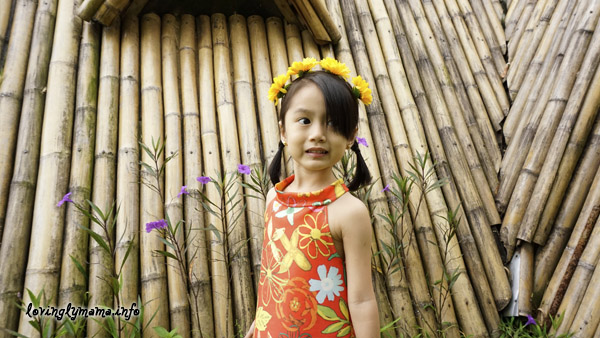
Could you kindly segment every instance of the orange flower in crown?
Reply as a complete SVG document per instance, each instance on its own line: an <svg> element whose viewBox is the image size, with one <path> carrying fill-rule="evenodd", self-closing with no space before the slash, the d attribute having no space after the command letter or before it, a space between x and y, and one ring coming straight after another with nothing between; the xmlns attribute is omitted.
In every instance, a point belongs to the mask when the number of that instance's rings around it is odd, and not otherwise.
<svg viewBox="0 0 600 338"><path fill-rule="evenodd" d="M285 85L289 79L294 75L301 77L306 73L311 71L313 67L319 64L325 71L341 77L346 80L350 75L350 71L346 65L335 59L327 57L319 62L312 57L305 58L301 61L293 62L286 73L275 77L268 93L268 97L270 101L274 101L277 106L277 100L281 98L285 95L290 84ZM360 99L366 106L372 103L372 93L368 83L360 76L352 78L352 92L356 98Z"/></svg>

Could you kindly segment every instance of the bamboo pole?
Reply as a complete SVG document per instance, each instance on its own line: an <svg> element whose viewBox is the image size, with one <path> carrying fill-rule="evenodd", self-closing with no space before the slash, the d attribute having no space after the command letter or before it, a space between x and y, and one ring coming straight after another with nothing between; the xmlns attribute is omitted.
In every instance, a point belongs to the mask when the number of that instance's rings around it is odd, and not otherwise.
<svg viewBox="0 0 600 338"><path fill-rule="evenodd" d="M185 14L181 18L179 55L183 120L183 149L182 154L184 162L184 183L187 187L190 196L184 196L184 226L186 237L188 270L191 284L187 286L191 296L190 302L191 312L191 336L196 337L214 337L213 310L209 264L204 218L199 192L203 186L195 179L203 174L202 158L202 150L200 136L200 122L198 93L197 48L196 31L199 27L195 21L195 17Z"/></svg>
<svg viewBox="0 0 600 338"><path fill-rule="evenodd" d="M501 65L501 68L497 68L498 74L502 74L504 72L506 65L504 58L504 54L506 53L506 40L504 36L504 30L499 21L495 18L495 14L488 12L482 0L471 0L467 3L471 5L473 13L476 17L480 27L494 58L497 67Z"/></svg>
<svg viewBox="0 0 600 338"><path fill-rule="evenodd" d="M13 171L14 155L17 139L18 126L21 109L28 59L30 52L30 45L32 38L32 33L37 5L36 1L19 0L15 2L15 12L12 20L11 35L8 42L4 72L0 81L0 137L0 159L0 234L4 228L10 183ZM0 237L0 244L3 238Z"/></svg>
<svg viewBox="0 0 600 338"><path fill-rule="evenodd" d="M506 78L508 86L512 93L517 93L525 75L527 74L527 69L532 58L538 49L543 36L553 17L555 22L558 22L566 6L568 1L564 0L559 2L558 0L553 0L548 2L541 13L539 20L535 22L531 21L525 33L528 37L523 39L515 52L515 55L508 69ZM551 31L555 31L556 23Z"/></svg>
<svg viewBox="0 0 600 338"><path fill-rule="evenodd" d="M401 60L399 51L396 44L380 43L383 55L375 58L371 57L375 62L385 57L387 68L382 70L384 76L388 73L396 75L391 77L390 85L392 85L398 105L402 109L396 113L401 116L403 123L399 124L398 129L393 123L389 123L390 129L394 131L392 137L411 146L407 151L398 152L402 174L405 178L410 170L409 163L413 162L413 157L426 154L428 148L423 128L411 93L410 88ZM457 321L453 303L451 298L443 300L442 290L447 290L448 286L443 277L444 265L439 251L431 217L439 216L431 210L431 216L427 201L420 198L428 198L415 189L409 197L417 237L427 275L432 279L440 279L439 289L433 288L431 297L440 314L441 323L446 336L459 336ZM381 41L394 41L393 29L383 1L372 0L368 2L371 13L364 13L363 6L357 5L360 16L372 15ZM427 161L426 170L431 169L431 162ZM386 109L387 115L391 117L393 112ZM438 190L435 194L440 198L442 193ZM414 128L403 128L406 125L414 126ZM365 24L366 30L370 31L369 25ZM437 201L429 199L437 206ZM381 54L375 52L371 55ZM441 208L446 208L444 203Z"/></svg>
<svg viewBox="0 0 600 338"><path fill-rule="evenodd" d="M597 305L597 300L600 295L600 288L597 287L600 282L600 269L596 269L598 262L597 260L593 266L595 268L588 287L571 326L568 332L573 332L575 337L589 337L593 335L599 325L600 319L600 310ZM560 333L568 330L559 330ZM593 245L598 246L598 241Z"/></svg>
<svg viewBox="0 0 600 338"><path fill-rule="evenodd" d="M400 269L392 274L386 274L385 278L391 303L393 309L394 317L400 318L396 330L399 334L413 336L417 333L417 321L410 296L407 280L404 269ZM342 12L345 29L348 39L348 43L355 59L357 73L364 79L372 84L373 97L378 99L377 86L370 65L366 47L359 23L355 2L351 0L343 0L339 2L339 7L346 9ZM391 165L380 167L382 176L387 180L382 183L387 183L397 162L392 151L392 144L380 100L374 99L373 103L366 108L367 115L372 135L374 135L373 142L379 164L384 162ZM385 240L386 236L377 233L379 240Z"/></svg>
<svg viewBox="0 0 600 338"><path fill-rule="evenodd" d="M106 26L110 26L114 21L124 10L130 4L132 0L106 0L98 9L94 16L94 20L99 22Z"/></svg>
<svg viewBox="0 0 600 338"><path fill-rule="evenodd" d="M511 37L508 42L508 59L510 63L514 61L515 54L521 41L527 44L525 32L529 24L530 23L534 24L538 22L541 12L544 7L547 0L542 0L540 1L528 1L525 6L519 20L514 29L514 31L511 35Z"/></svg>
<svg viewBox="0 0 600 338"><path fill-rule="evenodd" d="M519 21L520 17L523 13L526 5L534 2L531 0L527 1L513 1L507 6L507 10L505 22L505 34L508 41L510 41L513 37L514 31ZM509 62L511 61L509 58Z"/></svg>
<svg viewBox="0 0 600 338"><path fill-rule="evenodd" d="M557 120L563 115L564 105L576 79L572 69L579 69L584 56L584 52L591 38L587 34L572 40L567 51L564 61L559 69L557 74L561 80L557 82L553 89L547 104L542 104L535 106L544 109L544 116L530 145L520 149L520 155L517 160L524 163L516 184L502 224L501 233L501 240L511 257L517 238L530 242L534 234L531 228L523 228L522 223L525 211L541 166L547 154L549 139L556 130ZM583 21L582 27L583 31L593 31L599 15L595 14ZM524 161L519 160L529 153ZM600 3L596 3L596 9L600 7Z"/></svg>
<svg viewBox="0 0 600 338"><path fill-rule="evenodd" d="M125 17L122 24L121 34L119 122L117 169L116 205L120 206L116 227L116 244L115 263L120 268L128 252L130 253L123 266L122 271L128 271L122 275L123 280L120 295L120 304L126 308L130 308L133 304L138 302L140 269L139 259L140 255L139 244L140 222L139 215L140 200L139 185L140 179L138 167L140 158L139 147L139 132L140 86L140 42L139 21L136 15L135 17ZM131 251L127 250L132 245Z"/></svg>
<svg viewBox="0 0 600 338"><path fill-rule="evenodd" d="M76 15L80 17L83 21L90 21L96 13L100 7L106 0L83 0L77 8Z"/></svg>
<svg viewBox="0 0 600 338"><path fill-rule="evenodd" d="M588 296L588 290L595 288L599 284L590 284L600 253L600 246L598 242L600 239L600 224L597 220L592 230L589 240L582 253L565 294L557 313L561 316L560 326L556 330L557 333L567 333L570 327L577 329L581 322L577 325L576 323L580 317L585 318L586 314L590 309L582 303L586 302L584 296ZM586 336L590 336L589 332Z"/></svg>
<svg viewBox="0 0 600 338"><path fill-rule="evenodd" d="M489 82L504 113L507 114L509 109L509 102L499 74L495 67L490 50L483 37L481 31L477 29L477 23L473 16L463 16L463 15L456 0L447 0L445 2L450 16L455 24L459 32L466 31L461 36L461 41L463 45L468 44L473 44ZM477 72L477 68L473 68L474 73ZM436 0L437 3L442 0Z"/></svg>
<svg viewBox="0 0 600 338"><path fill-rule="evenodd" d="M450 41L460 41L462 48L456 44L449 44L454 51L454 59L460 61L466 59L471 70L467 71L465 67L466 73L472 75L466 75L474 78L486 108L483 112L487 111L488 117L492 124L495 131L499 131L501 123L508 112L509 106L508 100L505 93L500 91L502 97L497 97L491 83L486 74L481 61L477 53L475 45L472 40L465 23L462 17L454 15L452 17L443 1L432 1L438 14L446 35ZM472 84L472 80L468 79L464 81ZM428 3L424 3L425 7L430 7Z"/></svg>
<svg viewBox="0 0 600 338"><path fill-rule="evenodd" d="M501 49L497 42L493 33L487 22L482 20L478 20L477 17L481 17L480 13L481 11L478 0L471 1L463 0L457 0L457 2L474 39L479 40L481 44L487 46L483 50L488 49L491 56L491 60L495 67L495 72L488 72L488 76L499 76L496 74L502 74L506 65ZM484 57L481 53L479 57Z"/></svg>
<svg viewBox="0 0 600 338"><path fill-rule="evenodd" d="M73 15L74 1L61 1L58 6L52 52L48 76L43 125L41 139L40 157L37 182L44 182L36 187L30 246L23 290L30 289L35 295L45 289L45 295L51 300L49 305L55 305L58 297L58 274L60 267L64 222L64 210L55 205L67 193L70 167L71 143L75 95L74 87L80 37L82 27L81 20ZM26 335L32 335L34 331L29 322L29 318L22 312L19 324L19 332ZM25 292L23 301L27 303L30 299Z"/></svg>
<svg viewBox="0 0 600 338"><path fill-rule="evenodd" d="M341 34L331 17L330 13L329 13L324 0L309 0L309 2L312 6L319 19L327 32L330 39L331 40L326 43L335 44L341 39Z"/></svg>
<svg viewBox="0 0 600 338"><path fill-rule="evenodd" d="M505 7L501 2L501 0L491 0L491 3L498 19L499 19L503 27L504 24L505 14ZM484 3L488 1L489 0L484 0ZM506 1L503 1L505 4L506 6Z"/></svg>
<svg viewBox="0 0 600 338"><path fill-rule="evenodd" d="M8 240L0 241L0 254L3 258L0 262L0 293L0 326L16 331L18 327L19 313L18 308L14 305L17 300L17 293L22 291L32 223L34 200L37 180L43 113L48 72L54 27L54 20L57 8L57 1L49 1L38 7L33 31L32 46L27 68L16 149L14 171L10 187L3 238Z"/></svg>
<svg viewBox="0 0 600 338"><path fill-rule="evenodd" d="M493 2L490 0L482 0L481 3L485 11L487 18L502 52L503 56L507 53L506 39L503 26L501 20L503 13L501 6L498 11L499 0L496 0ZM482 20L486 21L486 18L482 16Z"/></svg>
<svg viewBox="0 0 600 338"><path fill-rule="evenodd" d="M351 74L357 74L356 68L349 44L348 37L345 31L341 7L339 1L335 0L328 0L327 5L329 10L332 14L332 18L341 33L341 39L335 46L335 55L339 61L347 65ZM394 320L390 303L382 276L382 262L378 259L374 257L372 275L374 280L375 292L378 305L379 318L381 328ZM370 210L377 210L383 214L389 213L389 210L384 193L382 191L384 187L380 179L373 182L373 188L369 198ZM358 123L359 135L365 139L369 145L374 145L366 111L364 105L359 105L359 119ZM386 242L390 246L389 236L384 235L387 231L382 217L374 217L372 222L375 235L372 241L372 252L378 252L377 237ZM371 146L361 151L372 175L381 177L380 170L374 147ZM391 261L385 250L382 254L387 255L388 262Z"/></svg>
<svg viewBox="0 0 600 338"><path fill-rule="evenodd" d="M600 67L598 67L589 88L583 104L581 108L581 113L565 147L564 154L557 169L554 183L539 217L539 224L533 242L544 245L551 229L551 222L557 214L567 188L579 159L583 151L583 147L593 127L595 121L598 117L598 109L600 109L600 98L597 96L600 91Z"/></svg>
<svg viewBox="0 0 600 338"><path fill-rule="evenodd" d="M528 118L520 120L520 125L516 129L516 133L512 141L508 146L504 155L500 173L500 184L496 198L497 205L500 212L505 211L518 178L518 172L522 167L529 148L534 137L546 104L551 93L556 84L556 81L549 81L546 79L554 79L558 76L564 76L558 71L567 69L562 65L566 55L568 45L574 44L579 40L586 38L578 34L574 37L569 39L568 28L565 28L564 40L562 35L552 44L553 50L546 56L541 72L536 73L538 75L531 78L535 80L530 92L521 94L525 96L521 101L527 103L526 105L522 104L523 112L528 112ZM513 111L522 95L518 95L509 116L513 115ZM571 21L568 25L573 24L575 16L571 16ZM569 49L573 52L573 47Z"/></svg>
<svg viewBox="0 0 600 338"><path fill-rule="evenodd" d="M521 316L525 316L533 313L533 307L531 298L533 286L533 273L534 267L533 263L534 259L534 246L530 243L525 242L520 246L519 251L521 256L519 264L520 262L519 276L514 278L519 278L518 295L518 314Z"/></svg>
<svg viewBox="0 0 600 338"><path fill-rule="evenodd" d="M494 243L492 232L476 187L455 130L456 126L452 124L449 111L455 110L445 105L443 94L438 82L439 76L436 80L432 63L429 59L423 41L417 38L415 34L417 32L416 23L405 3L400 0L396 1L403 23L406 27L407 35L414 51L414 56L420 63L421 76L426 86L427 93L431 95L429 100L435 100L436 104L432 106L438 130L444 142L453 176L462 178L461 182L457 186L480 253L493 292L497 307L501 310L510 300L510 288L503 269L498 249L494 246L490 247L489 243ZM464 129L460 138L464 137ZM447 93L450 98L452 93ZM454 211L457 207L451 207Z"/></svg>
<svg viewBox="0 0 600 338"><path fill-rule="evenodd" d="M179 28L179 23L175 16L168 14L162 16L161 43L162 73L165 131L165 156L175 156L166 164L165 173L165 191L164 202L165 214L171 221L172 226L176 226L179 222L183 222L183 205L180 193L183 183L182 173L183 169L182 136L178 62ZM190 306L187 296L188 286L185 280L188 271L184 262L183 267L173 260L167 258L167 274L170 323L172 328L178 328L178 334L184 337L190 337ZM184 244L184 227L182 224L175 235L178 243ZM171 248L166 248L169 252L185 262L185 255L181 257Z"/></svg>
<svg viewBox="0 0 600 338"><path fill-rule="evenodd" d="M531 104L537 100L537 95L542 85L545 78L545 74L549 71L553 61L556 57L558 51L566 29L571 19L571 15L577 2L567 1L567 6L562 14L554 15L547 30L544 35L526 71L526 75L519 87L519 92L514 92L515 98L509 114L506 119L503 132L508 144L517 139L517 136L522 129L519 125L524 124L528 119L521 117L525 115L523 111L532 111ZM537 94L529 99L530 93L534 92ZM528 105L527 110L523 108Z"/></svg>
<svg viewBox="0 0 600 338"><path fill-rule="evenodd" d="M219 138L217 132L217 117L216 113L213 64L213 42L210 17L203 15L198 17L199 25L198 43L199 53L199 82L200 112L201 140L205 175L214 175L221 172L221 156L219 148ZM232 305L230 290L230 279L227 265L224 260L225 247L215 232L211 230L209 240L210 250L211 274L214 314L214 337L227 338L229 333L233 332ZM205 224L213 226L222 233L226 225L221 223L221 219L210 213L205 213ZM215 186L211 184L206 187L206 196L213 201L219 201L219 195Z"/></svg>
<svg viewBox="0 0 600 338"><path fill-rule="evenodd" d="M287 70L287 65L291 65L293 62L300 61L305 57L304 55L299 27L297 25L284 21L285 45L279 49L285 49L288 53L281 56L287 55L286 71L278 73L274 76L285 73ZM294 172L293 161L287 147L285 148L283 161L285 162L286 176L290 175ZM297 75L292 75L291 80L297 78Z"/></svg>
<svg viewBox="0 0 600 338"><path fill-rule="evenodd" d="M256 91L257 98L256 103L258 111L258 116L260 125L262 146L265 162L269 164L278 150L279 132L277 113L274 104L263 99L268 96L268 91L272 83L271 61L269 55L269 47L267 41L267 36L266 27L262 17L254 15L248 18L248 24L254 80L254 87Z"/></svg>
<svg viewBox="0 0 600 338"><path fill-rule="evenodd" d="M570 236L567 246L564 250L557 266L544 293L539 309L539 318L546 319L550 315L555 315L562 300L577 263L588 240L593 227L600 212L600 170L595 176L581 212L578 217L574 228Z"/></svg>
<svg viewBox="0 0 600 338"><path fill-rule="evenodd" d="M3 67L3 62L1 62L3 59L2 51L4 50L4 46L9 39L8 32L8 24L10 23L10 19L12 11L12 6L13 0L0 0L0 72L2 71Z"/></svg>
<svg viewBox="0 0 600 338"><path fill-rule="evenodd" d="M115 200L117 137L119 96L120 50L120 22L116 22L113 26L102 28L99 77L98 84L98 106L97 111L93 174L92 196L91 200L103 213L107 214ZM106 282L112 274L119 271L111 263L112 257L96 241L92 240L89 243L89 259L90 263L88 292L90 296L88 305L93 307L102 306L113 307L112 285ZM87 322L87 330L93 335L108 337L108 333L101 327L107 323L89 318ZM90 229L101 236L106 243L114 242L115 238L109 238L107 233L97 223L92 223ZM94 212L95 216L99 218L102 217Z"/></svg>
<svg viewBox="0 0 600 338"><path fill-rule="evenodd" d="M457 234L463 248L464 256L470 272L474 276L472 288L468 279L457 240L449 243L451 254L445 257L448 271L456 271L466 277L457 279L453 293L459 321L464 328L473 327L475 332L483 327L480 323L483 316L490 331L498 327L499 318L487 278L480 278L485 275L482 262L466 218L460 216L457 230ZM438 131L418 70L428 70L425 66L418 68L414 59L396 7L388 4L388 10L402 58L416 104L422 120L432 158L436 163L439 177L447 180L447 184L442 186L449 207L460 215L464 215L456 185L446 158ZM472 306L478 302L473 294L473 288L480 300L482 314L478 308ZM441 208L432 207L432 215L435 219L433 211L441 209L445 215L446 211ZM438 236L439 242L443 242L443 231ZM464 323L469 320L476 322L472 324ZM435 227L436 231L440 231L439 227ZM467 299L460 300L460 296ZM430 75L434 70L429 70ZM429 194L437 194L433 191ZM439 204L430 203L435 206ZM432 78L431 74L428 78Z"/></svg>
<svg viewBox="0 0 600 338"><path fill-rule="evenodd" d="M590 184L593 180L600 163L600 118L597 117L592 135L590 135L588 143L577 168L569 185L564 197L564 203L561 197L561 204L556 204L557 212L546 221L552 226L552 230L544 246L542 246L536 256L535 267L536 265L534 292L534 299L539 303L554 270L567 243L590 188ZM546 208L552 207L548 203ZM576 150L577 145L572 145Z"/></svg>
<svg viewBox="0 0 600 338"><path fill-rule="evenodd" d="M228 37L226 18L223 14L213 14L211 18L214 58L215 90L216 105L219 122L219 131L221 148L224 154L222 161L224 175L236 175L237 169L240 159L237 122L233 96L231 73L230 44ZM250 267L248 247L246 246L247 236L245 225L246 219L243 214L241 194L237 194L233 196L226 196L226 200L231 198L232 204L227 206L227 224L225 230L227 234L226 240L228 260L232 274L234 315L238 325L244 328L249 327L253 320L255 303L252 280L250 274ZM233 178L238 189L241 182L240 176L234 176Z"/></svg>
<svg viewBox="0 0 600 338"><path fill-rule="evenodd" d="M150 0L132 0L127 7L123 16L121 17L138 16L142 10L146 5L149 1Z"/></svg>
<svg viewBox="0 0 600 338"><path fill-rule="evenodd" d="M332 43L327 45L325 45L319 46L321 51L322 59L329 57L334 58L335 58L335 54Z"/></svg>
<svg viewBox="0 0 600 338"><path fill-rule="evenodd" d="M304 53L306 57L312 57L316 59L316 60L320 60L321 59L319 49L313 37L308 30L302 30L301 34Z"/></svg>
<svg viewBox="0 0 600 338"><path fill-rule="evenodd" d="M580 70L576 81L572 90L558 126L550 132L553 138L547 151L548 155L541 166L536 167L539 176L534 179L535 185L531 196L535 196L529 203L522 222L519 238L533 241L544 206L547 201L561 161L572 131L577 121L582 120L588 123L583 128L589 132L598 112L600 104L600 93L597 89L600 85L596 85L596 91L590 91L590 82L599 82L600 71L598 65L600 61L600 29L597 27ZM588 101L591 109L583 110L581 109ZM586 132L582 142L588 137ZM546 148L547 143L540 146ZM537 145L534 138L533 146Z"/></svg>
<svg viewBox="0 0 600 338"><path fill-rule="evenodd" d="M158 15L152 13L143 15L141 22L141 142L152 149L153 142L164 144L163 127L163 106L161 78L160 41L161 20ZM140 273L142 301L145 307L144 326L148 324L151 317L156 313L151 326L161 326L165 328L169 326L168 303L168 297L165 291L167 287L167 276L164 256L157 254L155 250L164 250L164 245L160 240L157 233L145 233L141 228L140 241ZM144 184L140 190L140 226L164 218L163 203L163 196L158 196L157 192ZM164 186L164 181L162 176L157 179L142 170L140 179L144 182L156 185L162 190ZM152 166L150 155L142 151L141 161ZM158 165L162 166L164 162L164 157L162 153L158 160ZM145 336L153 336L154 332L145 332Z"/></svg>
<svg viewBox="0 0 600 338"><path fill-rule="evenodd" d="M253 92L252 69L252 64L246 20L242 15L232 15L229 19L232 52L234 96L238 123L238 132L240 136L239 145L242 162L254 170L263 171L263 165L261 159L259 140L259 132L256 119L255 100L266 101L264 96L255 99ZM264 238L264 219L265 201L247 188L245 193L246 217L250 243L251 260L254 276L260 276L260 271L262 248L262 238ZM243 179L246 184L252 183L251 177L244 175ZM258 277L251 285L257 286Z"/></svg>

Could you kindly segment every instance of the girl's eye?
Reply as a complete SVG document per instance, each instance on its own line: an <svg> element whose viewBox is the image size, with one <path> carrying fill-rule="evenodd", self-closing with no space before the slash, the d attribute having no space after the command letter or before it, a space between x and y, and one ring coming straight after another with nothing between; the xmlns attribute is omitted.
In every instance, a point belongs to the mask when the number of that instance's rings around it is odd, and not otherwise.
<svg viewBox="0 0 600 338"><path fill-rule="evenodd" d="M307 118L300 118L298 121L299 123L303 125L307 125L310 124L310 120Z"/></svg>
<svg viewBox="0 0 600 338"><path fill-rule="evenodd" d="M333 120L329 120L327 123L328 126L333 126L334 124Z"/></svg>

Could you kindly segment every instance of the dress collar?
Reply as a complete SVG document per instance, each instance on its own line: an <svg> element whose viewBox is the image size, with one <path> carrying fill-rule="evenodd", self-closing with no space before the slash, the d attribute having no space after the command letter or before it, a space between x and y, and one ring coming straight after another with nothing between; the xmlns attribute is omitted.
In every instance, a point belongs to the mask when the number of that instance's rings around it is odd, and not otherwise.
<svg viewBox="0 0 600 338"><path fill-rule="evenodd" d="M283 190L287 187L294 181L295 175L291 175L291 176L276 184L275 189L277 196L276 198L278 202L289 207L323 206L331 203L348 191L348 189L341 178L331 184L320 190L311 192L287 192Z"/></svg>

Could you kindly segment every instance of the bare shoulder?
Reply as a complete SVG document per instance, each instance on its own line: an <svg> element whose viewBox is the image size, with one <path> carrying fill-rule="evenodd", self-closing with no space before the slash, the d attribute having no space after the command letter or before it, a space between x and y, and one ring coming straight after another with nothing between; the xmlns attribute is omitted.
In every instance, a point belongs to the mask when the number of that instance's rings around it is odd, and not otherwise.
<svg viewBox="0 0 600 338"><path fill-rule="evenodd" d="M369 212L367 207L361 200L349 193L346 193L333 203L329 206L330 220L333 218L335 225L333 226L338 229L334 229L343 233L347 229L352 229L353 233L359 232L363 234L370 233L371 229L370 218Z"/></svg>
<svg viewBox="0 0 600 338"><path fill-rule="evenodd" d="M274 188L271 188L268 192L266 198L266 205L267 205L276 197L276 193Z"/></svg>

